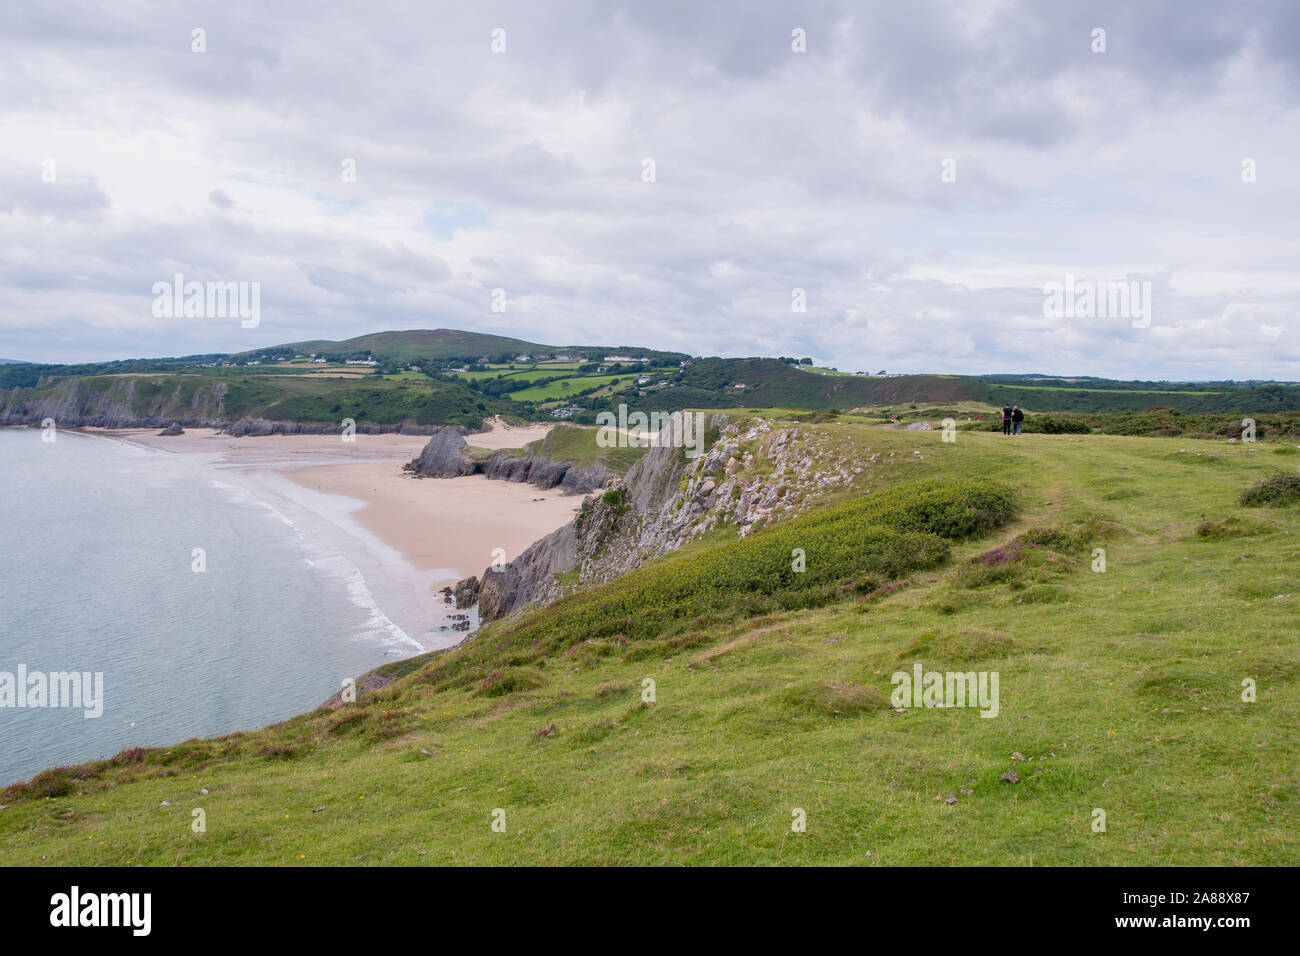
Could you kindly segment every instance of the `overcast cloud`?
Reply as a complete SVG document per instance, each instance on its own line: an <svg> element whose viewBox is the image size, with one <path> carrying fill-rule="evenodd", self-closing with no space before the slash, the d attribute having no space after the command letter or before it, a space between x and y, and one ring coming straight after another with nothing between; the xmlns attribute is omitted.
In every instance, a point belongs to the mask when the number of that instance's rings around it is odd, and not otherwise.
<svg viewBox="0 0 1300 956"><path fill-rule="evenodd" d="M1300 187L1300 5L1293 2L835 2L437 3L373 1L333 10L317 2L3 3L0 48L0 357L49 362L215 352L388 329L451 327L496 332L548 343L636 344L708 355L807 355L847 370L973 373L1023 371L1166 379L1300 378ZM179 272L187 279L261 283L261 325L242 329L237 319L155 318L151 287ZM1152 320L1045 318L1043 285L1066 277L1151 282ZM791 311L794 288L806 290L807 312ZM506 290L506 312L492 312L492 289ZM806 53L792 50L793 30L806 31ZM192 52L194 29L205 30L206 52ZM1243 183L1243 160L1254 160L1257 181ZM505 52L492 52L493 30L505 30ZM1095 27L1105 29L1105 53L1093 52ZM654 159L655 182L642 181L645 159ZM951 158L957 181L940 177Z"/></svg>

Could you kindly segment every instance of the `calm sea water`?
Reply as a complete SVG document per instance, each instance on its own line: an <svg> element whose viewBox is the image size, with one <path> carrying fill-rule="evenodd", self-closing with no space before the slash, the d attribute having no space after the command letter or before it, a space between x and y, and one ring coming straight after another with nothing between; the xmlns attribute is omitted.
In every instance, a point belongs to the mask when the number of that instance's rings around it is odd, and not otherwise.
<svg viewBox="0 0 1300 956"><path fill-rule="evenodd" d="M44 768L111 755L127 747L170 744L195 736L251 729L312 709L338 690L342 680L417 649L374 605L359 573L339 552L303 533L274 506L198 456L171 454L65 432L48 444L35 429L0 429L0 683L22 664L30 672L103 672L103 715L87 719L80 709L0 707L0 785L29 777ZM195 548L204 550L206 571L194 572Z"/></svg>

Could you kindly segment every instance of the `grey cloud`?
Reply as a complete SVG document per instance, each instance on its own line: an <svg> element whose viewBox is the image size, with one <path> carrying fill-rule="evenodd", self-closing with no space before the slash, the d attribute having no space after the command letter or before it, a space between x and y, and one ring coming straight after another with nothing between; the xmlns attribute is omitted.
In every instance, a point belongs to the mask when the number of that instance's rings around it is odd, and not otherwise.
<svg viewBox="0 0 1300 956"><path fill-rule="evenodd" d="M0 110L0 168L34 170L0 182L1 343L48 342L49 356L200 351L438 323L554 341L616 340L716 354L807 353L836 364L962 372L1010 366L1097 374L1203 368L1204 377L1263 367L1300 372L1294 350L1253 348L1230 335L1230 312L1262 330L1290 322L1299 296L1287 288L1299 202L1284 172L1294 153L1300 17L1293 3L1138 3L758 2L419 4L380 0L360 10L217 1L180 5L73 5L55 15L34 4L16 12L0 41L10 93ZM1167 340L1114 328L1046 323L1039 312L1043 273L1065 268L1128 271L1167 268L1229 275L1215 294L1169 291ZM156 324L140 314L150 285L179 271L190 277L261 280L268 314L259 330ZM80 145L78 176L43 185L33 164L57 135ZM1260 154L1261 182L1247 188L1234 177L1239 156ZM788 311L791 286L809 290L810 313L796 321ZM511 312L491 314L486 293L496 285L510 291ZM509 53L490 53L489 30L508 29ZM208 29L208 53L188 51L193 26ZM1088 51L1093 26L1108 29L1107 54ZM641 157L657 159L658 183L639 182ZM940 182L939 160L957 158L958 183ZM808 30L808 53L790 51L790 29ZM357 183L340 182L342 158L357 159ZM1015 328L1016 337L988 348L990 329ZM992 287L967 276L1000 269Z"/></svg>
<svg viewBox="0 0 1300 956"><path fill-rule="evenodd" d="M94 219L111 206L109 198L93 177L86 176L75 178L67 172L61 172L56 162L54 182L42 182L40 166L34 165L29 175L21 176L12 174L0 183L0 213L20 213L37 217L51 217L75 222Z"/></svg>

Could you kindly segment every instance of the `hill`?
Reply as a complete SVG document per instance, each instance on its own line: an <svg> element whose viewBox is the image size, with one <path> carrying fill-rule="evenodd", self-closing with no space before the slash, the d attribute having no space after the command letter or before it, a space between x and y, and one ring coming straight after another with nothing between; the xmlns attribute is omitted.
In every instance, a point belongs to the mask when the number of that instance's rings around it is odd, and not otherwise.
<svg viewBox="0 0 1300 956"><path fill-rule="evenodd" d="M1278 491L1275 506L1243 506L1242 493L1270 474L1296 471L1295 447L1162 438L961 432L951 445L934 432L889 431L865 422L757 426L741 411L736 464L718 487L791 486L772 470L779 449L794 441L816 460L789 515L745 535L726 521L640 570L483 629L463 648L392 664L371 676L358 700L257 731L145 750L43 774L0 795L0 854L12 864L785 864L1296 865L1300 798L1300 639L1294 630L1300 506ZM895 706L893 677L915 669L1000 675L999 713L987 719L978 708ZM632 536L639 519L633 489L592 506ZM693 478L676 492L686 504L702 494ZM206 810L206 833L191 830L193 808ZM807 572L792 573L792 549L805 551Z"/></svg>
<svg viewBox="0 0 1300 956"><path fill-rule="evenodd" d="M562 346L546 345L500 335L447 329L377 332L338 341L315 340L293 343L239 353L238 357L291 350L298 354L330 354L350 357L365 354L402 363L429 360L445 361L455 359L470 361L483 358L493 361L509 362L519 355L584 355L624 354L639 357L687 357L680 353L669 353L629 346Z"/></svg>
<svg viewBox="0 0 1300 956"><path fill-rule="evenodd" d="M924 406L982 417L1011 402L1035 415L1123 415L1161 410L1178 415L1242 417L1300 412L1300 384L1271 382L1169 383L1022 375L995 376L847 374L787 358L702 358L632 346L551 346L490 334L440 329L379 332L339 341L315 340L262 348L237 354L130 360L65 366L22 364L0 365L0 423L33 423L48 415L66 424L154 425L159 419L220 426L244 418L318 427L346 416L389 429L449 424L478 427L485 415L502 414L523 421L565 420L594 425L600 412L623 408L648 413L695 409L797 409L906 419ZM112 381L129 381L139 390L127 400L120 391L106 407L101 397ZM210 385L224 391L198 406L185 404ZM161 386L170 389L166 402L141 401ZM1113 430L1094 420L1091 430Z"/></svg>

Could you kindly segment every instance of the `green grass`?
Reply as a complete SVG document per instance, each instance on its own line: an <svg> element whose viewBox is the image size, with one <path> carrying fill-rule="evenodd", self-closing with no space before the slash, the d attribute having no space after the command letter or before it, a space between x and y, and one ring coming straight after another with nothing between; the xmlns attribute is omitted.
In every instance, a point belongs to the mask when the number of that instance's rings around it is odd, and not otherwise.
<svg viewBox="0 0 1300 956"><path fill-rule="evenodd" d="M564 373L565 369L552 370L548 371L534 366L527 367L495 368L484 371L471 371L454 373L456 377L474 381L494 380L498 378L506 378L516 381L534 381L555 376Z"/></svg>
<svg viewBox="0 0 1300 956"><path fill-rule="evenodd" d="M618 474L624 474L645 454L646 448L621 446L603 448L598 444L599 428L575 426L563 422L550 430L545 438L528 446L526 450L555 461L571 462L585 466L600 465Z"/></svg>
<svg viewBox="0 0 1300 956"><path fill-rule="evenodd" d="M430 380L423 373L410 371L386 374L381 377L388 381L398 381L426 383Z"/></svg>
<svg viewBox="0 0 1300 956"><path fill-rule="evenodd" d="M340 709L316 711L257 732L121 754L114 761L55 771L0 797L0 864L789 864L1296 865L1300 789L1300 640L1295 629L1300 505L1246 509L1238 496L1277 468L1266 448L1184 439L960 433L957 443L849 422L808 427L831 447L880 456L838 504L738 542L721 536L554 610L496 623L458 651L388 665L395 682ZM686 563L721 588L754 584L755 566L737 545L760 549L841 524L858 508L881 519L864 493L933 480L1014 488L1018 512L1010 523L947 542L948 560L890 574L890 584L865 593L852 586L805 607L700 610L688 592L637 590ZM999 671L1002 712L993 720L962 708L891 710L890 674L919 662L927 669ZM584 634L589 602L624 600L658 594L649 631L632 614L613 632L614 613ZM847 548L842 581L854 581L857 549ZM1107 832L1091 831L1093 808L1107 811ZM1244 678L1257 681L1257 702L1241 701ZM807 812L807 833L790 830L795 808ZM190 830L195 807L207 813L206 833ZM495 808L506 811L506 833L490 829ZM1197 533L1204 521L1228 530L1222 537ZM1220 460L1213 468L1191 461L1197 451ZM1105 572L1091 570L1098 547L1106 551ZM999 779L1014 767L1019 784Z"/></svg>
<svg viewBox="0 0 1300 956"><path fill-rule="evenodd" d="M567 396L576 396L579 392L589 388L609 386L629 379L628 375L597 375L595 376L576 376L549 383L545 385L532 387L508 393L506 397L516 401L544 401L563 398Z"/></svg>

